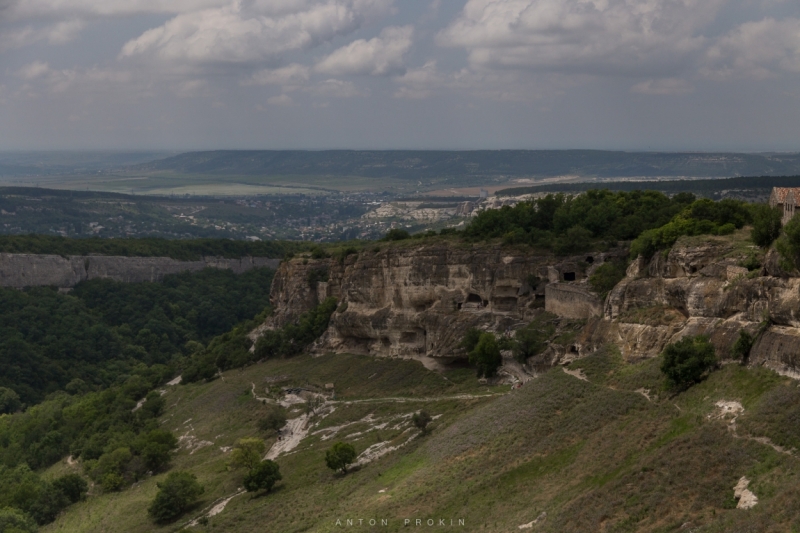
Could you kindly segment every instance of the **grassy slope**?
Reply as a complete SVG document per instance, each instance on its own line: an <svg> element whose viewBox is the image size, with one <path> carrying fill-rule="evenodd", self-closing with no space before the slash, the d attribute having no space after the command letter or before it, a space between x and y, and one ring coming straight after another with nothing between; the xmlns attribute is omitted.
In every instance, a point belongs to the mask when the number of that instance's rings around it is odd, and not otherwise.
<svg viewBox="0 0 800 533"><path fill-rule="evenodd" d="M789 531L800 525L798 459L746 436L766 436L786 446L799 442L800 393L796 383L765 370L728 365L704 382L675 397L663 391L656 359L626 366L611 350L574 363L589 379L585 382L556 368L512 393L483 399L426 401L417 403L341 403L294 452L278 458L284 480L273 493L254 498L247 494L233 499L223 512L193 530L235 532L339 531L336 520L386 518L390 526L374 528L383 531L403 531L403 519L465 519L467 531L510 531L547 513L530 531L676 531L688 521L696 531ZM236 490L244 473L227 471L221 446L229 446L238 438L259 433L255 426L261 406L246 392L254 382L262 395L266 377L286 376L280 385L336 383L337 400L404 395L417 398L464 393L486 393L468 370L454 370L443 378L412 362L352 356L331 356L315 359L304 357L286 361L271 361L225 375L225 381L176 388L169 391L164 425L183 435L191 425L195 439L214 442L192 454L182 449L173 465L194 471L207 489L199 509ZM114 532L175 531L185 520L161 529L148 523L145 510L163 474L118 494L96 496L72 508L46 531L97 531ZM393 429L398 417L423 407L437 416L432 433L342 478L324 467L324 450L335 440L363 431L349 439L359 452L380 441L405 442L401 429ZM745 409L733 434L727 421L709 418L720 399L741 401ZM734 509L733 486L745 474L760 502L751 510ZM376 431L363 422L348 426L328 441L316 430L361 420L368 414L389 424ZM636 390L649 389L652 402Z"/></svg>

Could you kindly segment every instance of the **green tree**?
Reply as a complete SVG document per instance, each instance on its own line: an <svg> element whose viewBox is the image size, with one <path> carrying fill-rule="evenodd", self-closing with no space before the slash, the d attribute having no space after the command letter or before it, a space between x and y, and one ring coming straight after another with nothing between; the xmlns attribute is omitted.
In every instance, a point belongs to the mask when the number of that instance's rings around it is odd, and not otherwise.
<svg viewBox="0 0 800 533"><path fill-rule="evenodd" d="M263 431L278 431L286 425L287 417L284 409L276 407L269 410L269 411L258 423L259 429Z"/></svg>
<svg viewBox="0 0 800 533"><path fill-rule="evenodd" d="M6 414L13 413L19 410L21 406L21 402L18 394L12 389L5 387L0 387L0 414Z"/></svg>
<svg viewBox="0 0 800 533"><path fill-rule="evenodd" d="M277 463L270 460L263 460L250 470L244 480L244 486L247 491L252 492L262 490L270 491L276 482L282 479Z"/></svg>
<svg viewBox="0 0 800 533"><path fill-rule="evenodd" d="M684 388L700 381L705 373L715 367L717 363L714 347L709 341L708 337L700 335L693 337L685 337L677 342L666 346L662 354L661 370L665 375L672 386L679 388Z"/></svg>
<svg viewBox="0 0 800 533"><path fill-rule="evenodd" d="M428 414L425 410L421 410L412 416L412 422L423 434L427 434L428 430L428 426L432 419L429 413Z"/></svg>
<svg viewBox="0 0 800 533"><path fill-rule="evenodd" d="M751 231L751 240L758 246L765 248L769 247L775 239L779 237L781 229L782 217L781 211L778 207L773 208L766 204L755 204L751 206L751 210L753 221L753 227Z"/></svg>
<svg viewBox="0 0 800 533"><path fill-rule="evenodd" d="M153 472L157 472L167 464L171 457L171 453L177 448L178 442L176 438L170 431L158 429L155 429L145 434L141 434L134 443L134 448L143 459L146 467Z"/></svg>
<svg viewBox="0 0 800 533"><path fill-rule="evenodd" d="M792 270L800 267L800 216L795 216L783 228L783 234L778 239L776 243L776 247L781 257L781 266L787 270Z"/></svg>
<svg viewBox="0 0 800 533"><path fill-rule="evenodd" d="M528 359L542 352L547 346L546 342L552 331L552 327L545 329L537 325L532 324L515 331L512 349L515 359L521 363L525 363Z"/></svg>
<svg viewBox="0 0 800 533"><path fill-rule="evenodd" d="M470 327L465 333L459 346L465 349L467 353L473 351L477 345L483 332L479 329L474 327Z"/></svg>
<svg viewBox="0 0 800 533"><path fill-rule="evenodd" d="M52 483L54 487L65 495L69 499L71 503L75 503L84 499L88 489L88 483L83 477L77 474L68 474L55 479Z"/></svg>
<svg viewBox="0 0 800 533"><path fill-rule="evenodd" d="M385 236L380 240L385 241L393 241L404 240L410 238L411 236L408 231L399 228L395 228L388 231Z"/></svg>
<svg viewBox="0 0 800 533"><path fill-rule="evenodd" d="M732 357L739 360L744 364L746 364L751 350L755 340L753 336L743 329L740 329L739 336L732 347Z"/></svg>
<svg viewBox="0 0 800 533"><path fill-rule="evenodd" d="M38 529L36 522L28 515L15 508L0 508L0 533L36 533Z"/></svg>
<svg viewBox="0 0 800 533"><path fill-rule="evenodd" d="M608 261L599 266L589 278L589 283L593 290L599 294L603 298L626 276L626 265L621 261Z"/></svg>
<svg viewBox="0 0 800 533"><path fill-rule="evenodd" d="M486 332L482 333L478 342L474 349L469 354L469 362L477 367L478 377L493 377L502 363L502 358L498 344L494 334Z"/></svg>
<svg viewBox="0 0 800 533"><path fill-rule="evenodd" d="M265 444L263 440L258 438L244 438L238 440L234 446L229 463L232 467L244 467L251 471L254 468L260 463L265 451Z"/></svg>
<svg viewBox="0 0 800 533"><path fill-rule="evenodd" d="M157 484L159 491L148 509L149 515L157 522L167 522L173 520L181 515L194 504L204 492L204 488L199 484L195 475L185 471L181 471L168 474L165 481Z"/></svg>
<svg viewBox="0 0 800 533"><path fill-rule="evenodd" d="M345 474L347 473L347 467L354 462L357 456L355 449L351 444L340 442L336 442L326 453L325 459L327 467L335 471L340 471Z"/></svg>

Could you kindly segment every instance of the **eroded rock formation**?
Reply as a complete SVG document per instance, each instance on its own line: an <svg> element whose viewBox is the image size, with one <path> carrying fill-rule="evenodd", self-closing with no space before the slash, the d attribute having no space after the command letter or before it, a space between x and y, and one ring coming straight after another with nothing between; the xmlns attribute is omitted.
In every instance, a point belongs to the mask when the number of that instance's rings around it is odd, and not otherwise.
<svg viewBox="0 0 800 533"><path fill-rule="evenodd" d="M700 242L696 239L682 239L666 254L657 254L650 261L636 260L628 269L627 277L612 290L605 302L603 317L589 322L578 341L583 355L608 342L618 345L624 357L631 359L657 356L665 345L687 335L705 334L709 336L720 358L729 358L733 344L742 329L758 337L748 359L751 364L764 365L784 373L794 373L800 367L800 279L789 277L779 269L773 253L768 255L762 268L751 272L739 265L754 251L726 237L708 237Z"/></svg>
<svg viewBox="0 0 800 533"><path fill-rule="evenodd" d="M78 256L64 257L57 255L16 254L0 253L0 287L22 288L32 286L53 286L61 288L70 288L83 281L100 278L126 282L158 281L166 275L186 271L197 271L208 267L230 269L237 273L259 267L276 268L281 260L277 259L250 257L231 259L216 257L207 257L197 261L180 261L165 257Z"/></svg>
<svg viewBox="0 0 800 533"><path fill-rule="evenodd" d="M328 330L316 345L319 352L344 352L403 357L433 357L446 361L467 355L458 345L468 327L476 327L502 333L526 324L536 312L544 307L546 286L561 285L563 280L576 280L571 291L561 291L550 299L554 303L559 298L587 300L584 318L602 312L601 302L580 283L595 268L611 257L624 254L623 250L558 259L551 255L514 252L500 246L453 244L441 243L429 245L409 244L365 250L344 260L296 258L281 264L273 284L271 299L275 312L265 327L279 327L291 321L330 295L341 302Z"/></svg>

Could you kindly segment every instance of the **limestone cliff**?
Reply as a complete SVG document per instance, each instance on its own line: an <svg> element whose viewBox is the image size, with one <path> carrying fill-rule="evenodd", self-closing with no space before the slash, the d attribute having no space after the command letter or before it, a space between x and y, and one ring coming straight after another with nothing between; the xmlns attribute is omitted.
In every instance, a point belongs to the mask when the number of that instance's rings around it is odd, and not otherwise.
<svg viewBox="0 0 800 533"><path fill-rule="evenodd" d="M763 268L750 272L740 265L748 255L757 252L755 248L727 237L683 238L665 254L657 254L650 261L636 260L628 269L627 277L614 288L605 301L603 317L590 322L579 339L580 352L585 355L608 341L617 344L627 359L657 356L667 343L673 342L686 335L707 334L722 359L728 357L732 346L742 329L754 335L759 334L750 356L750 364L764 365L785 373L793 373L800 369L800 279L788 277L777 268L775 259L771 254L766 257Z"/></svg>
<svg viewBox="0 0 800 533"><path fill-rule="evenodd" d="M0 286L14 288L22 288L30 286L53 286L61 288L73 287L81 281L104 278L125 282L158 281L166 275L186 271L196 271L209 267L230 269L237 273L258 267L267 267L276 268L281 260L276 259L249 257L230 259L215 257L206 257L197 261L181 261L164 257L76 256L63 257L56 255L16 254L0 253Z"/></svg>
<svg viewBox="0 0 800 533"><path fill-rule="evenodd" d="M624 250L558 259L552 255L510 250L500 246L458 244L440 242L435 244L408 243L365 250L342 260L328 259L296 258L281 264L273 283L271 299L275 312L265 327L279 327L293 320L328 296L336 297L340 303L328 330L315 346L319 352L346 352L399 357L432 357L445 361L466 356L458 346L465 331L471 326L503 333L527 323L535 312L545 307L545 293L550 294L550 305L571 303L576 311L573 318L585 318L602 312L602 304L585 286L586 275L610 257L625 254Z"/></svg>

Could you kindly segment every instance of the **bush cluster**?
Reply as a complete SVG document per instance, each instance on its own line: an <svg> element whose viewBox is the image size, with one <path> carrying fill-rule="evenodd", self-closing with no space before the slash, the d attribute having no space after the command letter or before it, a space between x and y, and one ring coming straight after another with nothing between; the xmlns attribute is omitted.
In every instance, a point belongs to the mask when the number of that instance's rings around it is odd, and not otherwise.
<svg viewBox="0 0 800 533"><path fill-rule="evenodd" d="M706 373L716 367L717 361L714 348L707 337L702 335L693 337L685 337L675 343L667 345L662 353L661 371L665 374L670 385L676 388L685 388L700 381Z"/></svg>
<svg viewBox="0 0 800 533"><path fill-rule="evenodd" d="M646 258L650 257L658 250L671 247L680 237L709 234L716 235L725 235L730 234L752 221L749 204L741 201L726 199L717 202L707 199L701 199L694 202L683 210L668 223L660 227L642 232L631 244L631 256L641 255Z"/></svg>
<svg viewBox="0 0 800 533"><path fill-rule="evenodd" d="M563 194L553 194L528 202L522 202L513 207L504 207L498 210L487 210L480 213L462 233L469 240L482 240L500 237L509 244L525 244L552 249L558 253L570 253L580 251L588 247L593 240L629 240L638 236L642 231L664 225L694 200L694 195L682 193L670 198L656 191L611 192L607 190L590 190L578 196L567 196Z"/></svg>

